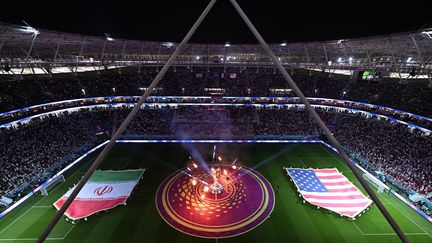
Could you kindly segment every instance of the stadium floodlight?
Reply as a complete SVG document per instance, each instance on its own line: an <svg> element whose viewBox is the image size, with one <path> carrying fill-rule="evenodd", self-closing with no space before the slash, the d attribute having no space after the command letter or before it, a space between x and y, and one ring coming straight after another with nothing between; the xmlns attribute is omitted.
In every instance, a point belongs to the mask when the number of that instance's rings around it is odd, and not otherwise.
<svg viewBox="0 0 432 243"><path fill-rule="evenodd" d="M345 39L341 39L339 40L338 40L336 44L339 45L341 45L345 42L347 41Z"/></svg>
<svg viewBox="0 0 432 243"><path fill-rule="evenodd" d="M430 39L432 39L432 29L428 29L428 30L423 31L420 33L424 35Z"/></svg>
<svg viewBox="0 0 432 243"><path fill-rule="evenodd" d="M162 45L168 48L175 47L176 46L175 43L171 42L163 42Z"/></svg>
<svg viewBox="0 0 432 243"><path fill-rule="evenodd" d="M30 26L27 22L23 21L22 22L26 25L19 26L21 27L17 29L25 33L31 33L33 38L34 37L35 37L40 34L39 30L38 30L35 28Z"/></svg>
<svg viewBox="0 0 432 243"><path fill-rule="evenodd" d="M225 47L230 47L230 42L226 42L225 45Z"/></svg>
<svg viewBox="0 0 432 243"><path fill-rule="evenodd" d="M114 38L111 37L109 33L105 33L106 39L108 41L115 41Z"/></svg>
<svg viewBox="0 0 432 243"><path fill-rule="evenodd" d="M280 45L283 47L287 46L287 41L283 41Z"/></svg>

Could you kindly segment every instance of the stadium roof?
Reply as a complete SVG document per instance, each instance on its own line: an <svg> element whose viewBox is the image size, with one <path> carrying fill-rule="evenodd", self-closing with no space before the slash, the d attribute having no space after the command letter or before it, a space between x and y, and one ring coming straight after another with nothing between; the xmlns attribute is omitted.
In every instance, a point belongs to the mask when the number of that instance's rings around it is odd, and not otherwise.
<svg viewBox="0 0 432 243"><path fill-rule="evenodd" d="M154 65L163 64L176 47L176 42L160 42L114 38L108 36L92 36L60 32L34 28L28 25L15 25L0 22L0 62L11 68L42 68L48 70L58 67L68 67L72 72L81 66L96 67L142 65ZM407 73L414 69L417 74L430 74L432 59L432 29L425 29L420 31L361 38L324 41L320 42L285 43L274 43L270 46L280 58L285 66L315 69L340 69L351 70L368 69ZM187 44L174 65L213 66L269 66L273 66L258 44Z"/></svg>

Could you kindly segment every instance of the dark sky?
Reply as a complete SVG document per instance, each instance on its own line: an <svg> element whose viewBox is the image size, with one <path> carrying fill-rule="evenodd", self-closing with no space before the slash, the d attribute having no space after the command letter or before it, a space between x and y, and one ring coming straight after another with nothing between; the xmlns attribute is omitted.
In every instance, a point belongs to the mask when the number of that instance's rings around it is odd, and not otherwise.
<svg viewBox="0 0 432 243"><path fill-rule="evenodd" d="M323 1L314 1L298 0L294 1L290 0L281 1L271 0L238 0L238 2L268 42L279 42L286 40L290 42L338 39L410 31L432 26L431 4L411 1L394 1L385 5L380 0L370 1L346 1L342 3ZM61 0L56 2L42 1L11 1L0 7L0 21L20 24L23 19L35 27L77 33L95 35L102 35L106 32L110 33L113 38L124 38L163 41L180 41L210 0L182 0L172 1L150 0L141 0L140 4L126 0L97 3L93 0L81 1L69 1ZM255 40L231 5L228 0L219 0L192 40L192 42L209 43L223 43L227 41L234 43L255 43Z"/></svg>

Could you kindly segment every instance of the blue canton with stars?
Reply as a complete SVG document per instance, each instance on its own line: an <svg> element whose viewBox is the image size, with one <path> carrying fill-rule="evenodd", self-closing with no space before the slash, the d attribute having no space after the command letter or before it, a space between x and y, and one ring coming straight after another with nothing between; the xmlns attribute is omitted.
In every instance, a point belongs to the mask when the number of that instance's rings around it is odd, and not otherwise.
<svg viewBox="0 0 432 243"><path fill-rule="evenodd" d="M288 169L289 173L294 181L301 191L312 192L327 192L327 190L325 187L317 177L314 172L313 170L305 169Z"/></svg>

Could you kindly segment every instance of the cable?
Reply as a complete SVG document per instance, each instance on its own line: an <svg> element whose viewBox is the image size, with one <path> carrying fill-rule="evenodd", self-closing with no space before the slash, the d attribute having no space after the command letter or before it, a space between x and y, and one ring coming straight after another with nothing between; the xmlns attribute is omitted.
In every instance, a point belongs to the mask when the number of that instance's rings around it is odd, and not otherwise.
<svg viewBox="0 0 432 243"><path fill-rule="evenodd" d="M337 149L341 157L348 166L353 172L356 177L378 207L384 216L396 233L402 242L409 242L397 223L385 208L376 195L363 178L343 150L342 147L310 104L302 92L298 87L294 81L284 68L273 52L271 50L268 45L256 29L252 23L235 0L229 0L260 43L262 47L268 55L272 58L273 62L277 67L284 77L290 86L300 98L300 99L305 105L307 109L322 130L325 132L326 136L334 147Z"/></svg>
<svg viewBox="0 0 432 243"><path fill-rule="evenodd" d="M154 88L159 82L180 52L183 47L189 40L213 6L217 0L211 0L211 1L203 12L191 28L182 41L173 53L166 63L137 103L117 130L108 143L101 152L75 188L70 195L63 205L44 230L36 242L40 243L44 241L55 226L64 213L73 201L90 177L103 161L106 156L110 151L116 142L119 137L127 127L141 107Z"/></svg>

